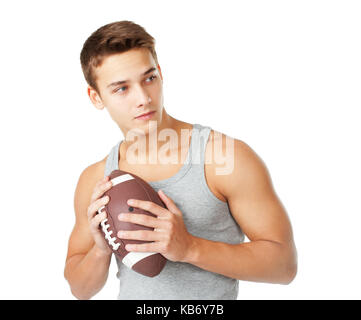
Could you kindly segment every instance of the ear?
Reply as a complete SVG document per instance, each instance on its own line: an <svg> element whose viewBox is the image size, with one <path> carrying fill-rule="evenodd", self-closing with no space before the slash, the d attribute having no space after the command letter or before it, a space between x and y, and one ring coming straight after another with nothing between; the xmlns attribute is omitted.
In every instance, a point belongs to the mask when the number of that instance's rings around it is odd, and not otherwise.
<svg viewBox="0 0 361 320"><path fill-rule="evenodd" d="M87 92L90 99L92 103L98 110L102 110L105 107L100 96L95 89L90 86L87 87Z"/></svg>

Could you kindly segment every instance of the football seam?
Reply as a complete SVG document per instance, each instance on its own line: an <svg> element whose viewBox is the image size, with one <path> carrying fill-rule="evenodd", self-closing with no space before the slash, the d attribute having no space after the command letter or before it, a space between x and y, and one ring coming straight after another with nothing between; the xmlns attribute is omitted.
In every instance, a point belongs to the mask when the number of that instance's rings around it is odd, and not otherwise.
<svg viewBox="0 0 361 320"><path fill-rule="evenodd" d="M120 247L123 247L125 251L126 250L125 247L124 242L118 237L117 233L115 233L116 230L110 226L111 230L116 238L120 243ZM111 219L112 226L116 226L115 225L112 215L110 214L110 210L107 210L107 216L109 223ZM115 252L118 252L119 248L117 250L111 249ZM106 204L106 209L108 209L107 205Z"/></svg>

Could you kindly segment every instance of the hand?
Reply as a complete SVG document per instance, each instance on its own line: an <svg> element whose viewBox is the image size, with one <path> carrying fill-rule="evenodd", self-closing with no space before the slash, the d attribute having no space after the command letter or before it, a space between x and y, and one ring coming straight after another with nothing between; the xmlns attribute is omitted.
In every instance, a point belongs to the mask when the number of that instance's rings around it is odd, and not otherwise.
<svg viewBox="0 0 361 320"><path fill-rule="evenodd" d="M97 182L92 193L91 198L90 204L88 207L87 214L90 230L96 245L100 251L106 254L111 254L112 252L107 243L104 236L99 227L100 223L107 217L105 210L99 214L97 214L99 209L103 206L108 203L110 197L106 196L103 197L104 192L108 190L112 187L112 183L109 179L109 176L107 176Z"/></svg>
<svg viewBox="0 0 361 320"><path fill-rule="evenodd" d="M154 230L147 230L127 231L123 230L118 232L117 236L122 239L154 241L150 243L140 244L127 244L125 249L129 251L142 252L156 252L161 254L169 260L185 262L193 246L194 238L186 229L181 212L170 198L165 195L160 189L158 193L161 199L167 207L167 209L160 206L150 201L146 201L134 199L128 200L128 205L142 209L157 216L153 217L142 214L137 214L121 213L118 217L119 220L154 228Z"/></svg>

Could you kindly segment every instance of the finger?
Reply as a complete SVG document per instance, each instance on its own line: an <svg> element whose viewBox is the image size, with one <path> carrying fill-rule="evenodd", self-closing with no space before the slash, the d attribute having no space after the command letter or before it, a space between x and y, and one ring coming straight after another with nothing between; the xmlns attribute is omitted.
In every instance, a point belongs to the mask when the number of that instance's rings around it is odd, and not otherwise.
<svg viewBox="0 0 361 320"><path fill-rule="evenodd" d="M110 181L107 181L103 182L94 188L94 190L91 197L91 202L93 202L99 198L108 190L112 187L112 182Z"/></svg>
<svg viewBox="0 0 361 320"><path fill-rule="evenodd" d="M98 212L99 209L103 206L109 202L109 197L107 196L105 196L95 201L89 205L87 215L89 220L93 218Z"/></svg>
<svg viewBox="0 0 361 320"><path fill-rule="evenodd" d="M172 213L179 214L181 215L182 213L175 204L173 200L164 193L163 190L159 190L158 193L158 194L168 209L168 210L172 212Z"/></svg>
<svg viewBox="0 0 361 320"><path fill-rule="evenodd" d="M128 244L124 247L127 251L138 252L155 252L160 253L160 247L159 242L151 242L153 243L137 244Z"/></svg>
<svg viewBox="0 0 361 320"><path fill-rule="evenodd" d="M123 230L119 230L117 234L118 238L122 239L131 240L151 241L160 241L161 239L161 235L157 232L146 230L137 230L133 231Z"/></svg>
<svg viewBox="0 0 361 320"><path fill-rule="evenodd" d="M98 229L101 222L107 218L107 214L106 211L104 211L94 217L90 222L91 227L93 230L97 230Z"/></svg>
<svg viewBox="0 0 361 320"><path fill-rule="evenodd" d="M161 229L164 225L164 221L162 221L157 218L153 217L143 214L122 213L118 215L118 219L121 221L128 222L148 227Z"/></svg>
<svg viewBox="0 0 361 320"><path fill-rule="evenodd" d="M111 178L107 175L105 176L100 180L99 179L98 184L100 184L109 180Z"/></svg>
<svg viewBox="0 0 361 320"><path fill-rule="evenodd" d="M97 181L94 187L94 189L98 187L102 184L108 181L109 180L109 176L104 176L102 179Z"/></svg>
<svg viewBox="0 0 361 320"><path fill-rule="evenodd" d="M149 212L152 213L157 216L161 216L167 214L168 210L167 210L151 201L146 201L135 199L128 199L127 204L131 206L139 208Z"/></svg>

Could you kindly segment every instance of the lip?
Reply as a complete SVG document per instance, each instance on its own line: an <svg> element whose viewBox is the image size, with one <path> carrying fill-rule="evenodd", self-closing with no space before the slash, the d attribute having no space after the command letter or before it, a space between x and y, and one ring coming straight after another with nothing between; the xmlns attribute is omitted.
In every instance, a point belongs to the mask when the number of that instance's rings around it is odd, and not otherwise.
<svg viewBox="0 0 361 320"><path fill-rule="evenodd" d="M139 116L134 119L141 120L147 120L151 118L155 112L156 111L153 111L146 113Z"/></svg>

